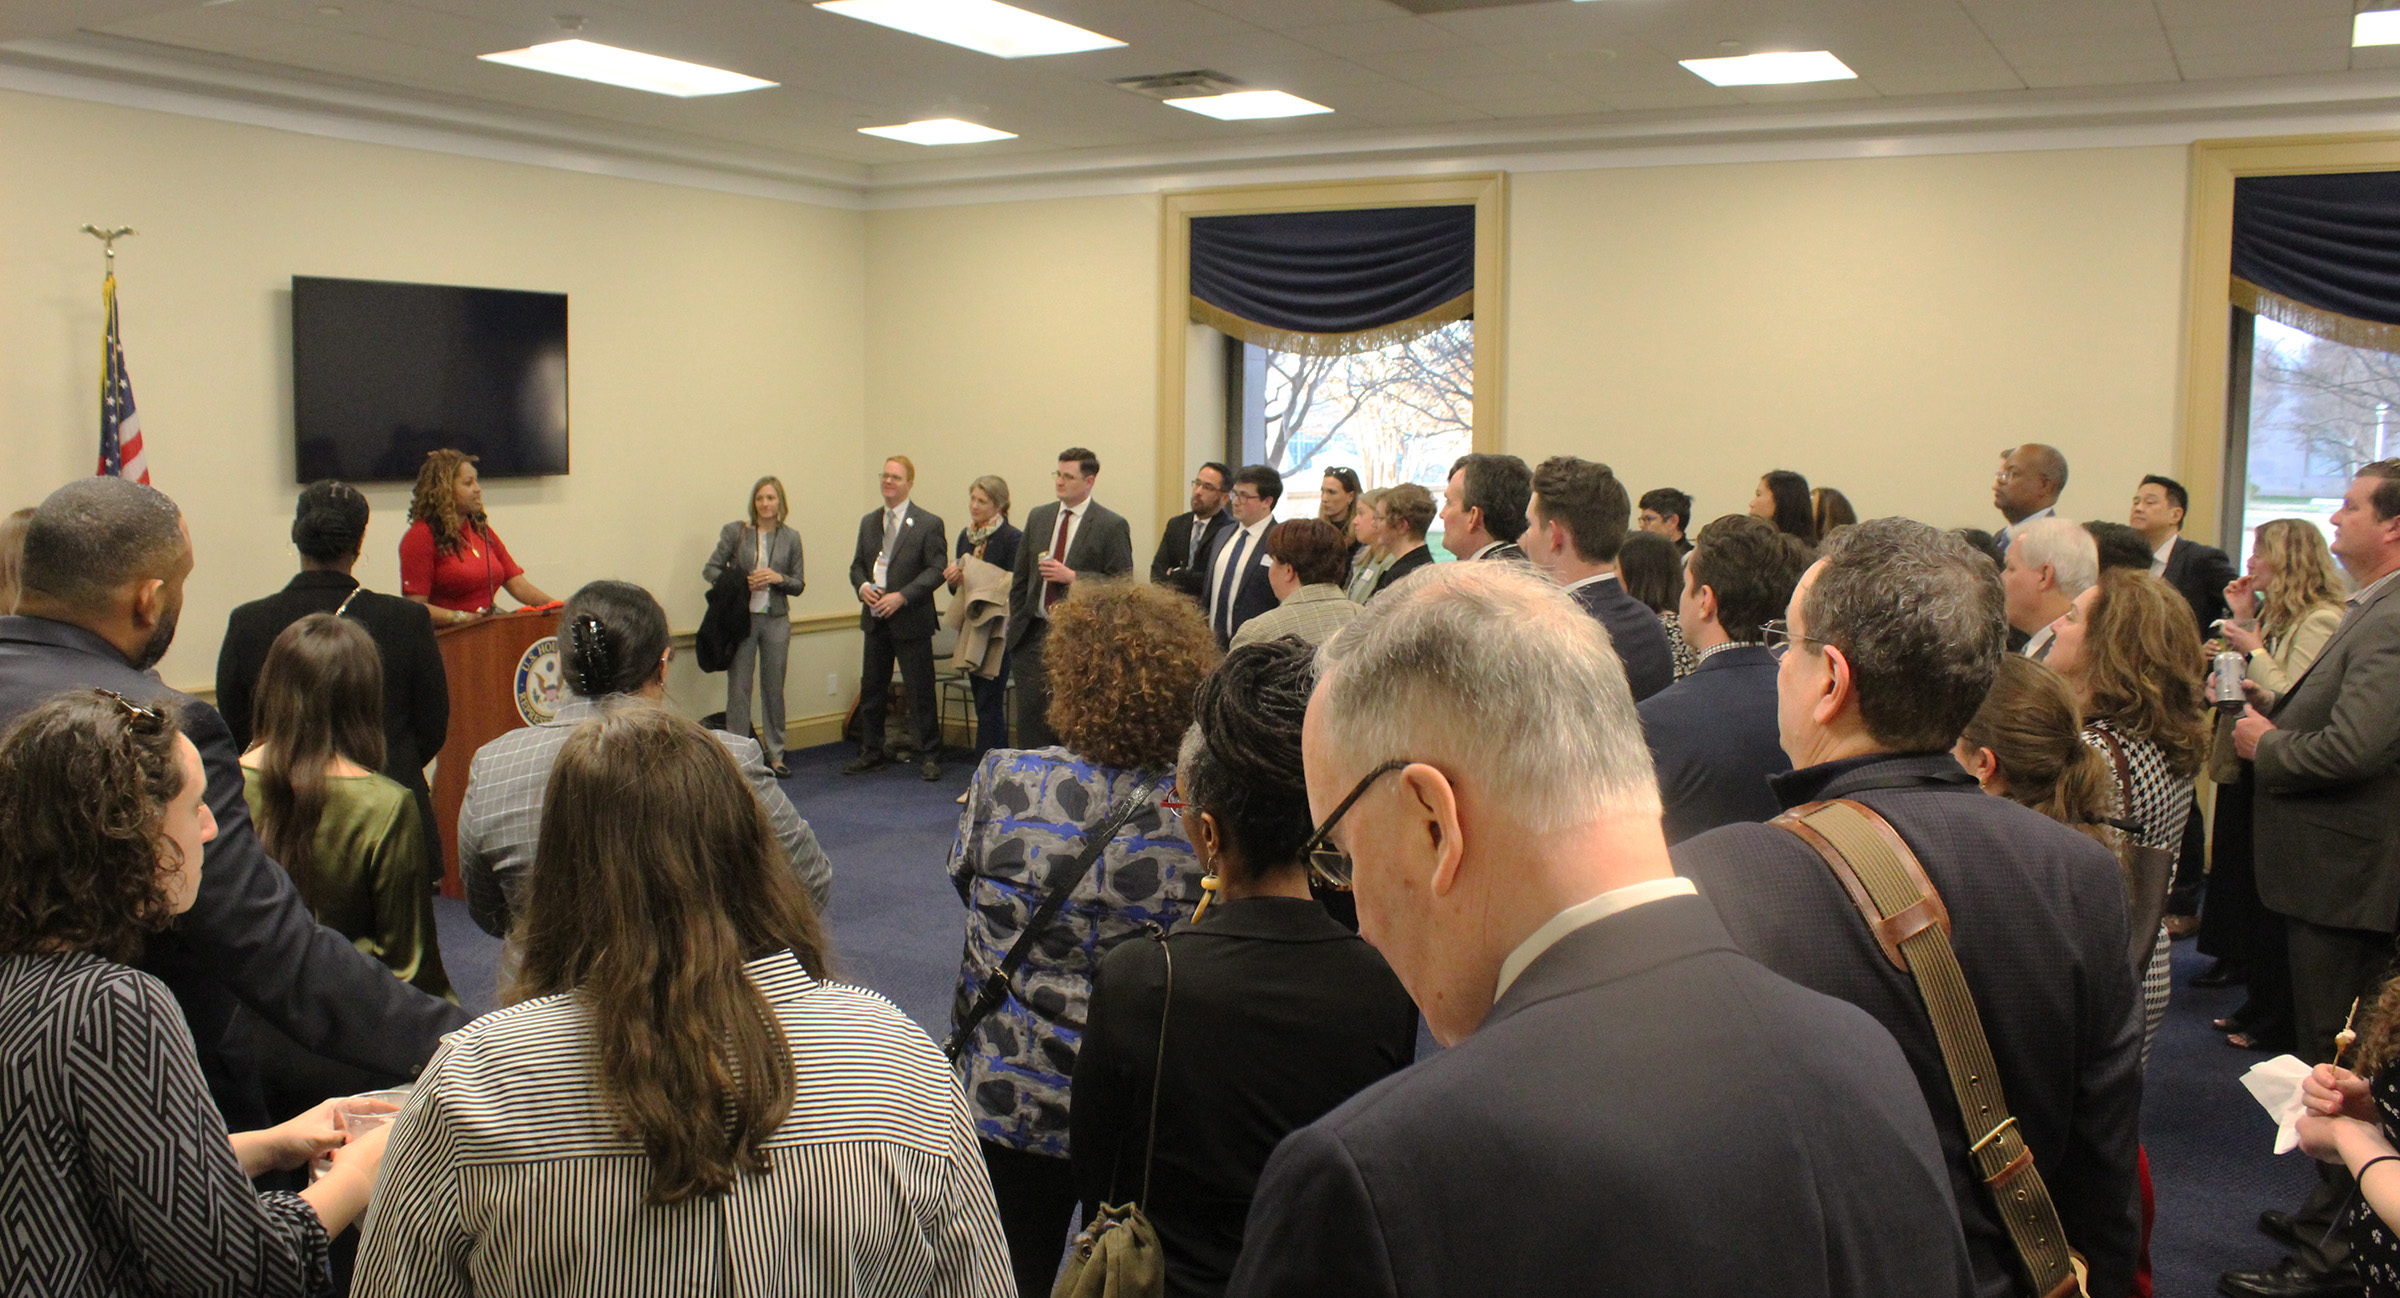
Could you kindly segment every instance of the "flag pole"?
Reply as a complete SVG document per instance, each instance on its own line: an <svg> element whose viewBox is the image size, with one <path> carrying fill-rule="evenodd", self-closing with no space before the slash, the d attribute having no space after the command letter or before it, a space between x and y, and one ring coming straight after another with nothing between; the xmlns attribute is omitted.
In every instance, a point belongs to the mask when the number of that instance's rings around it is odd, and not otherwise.
<svg viewBox="0 0 2400 1298"><path fill-rule="evenodd" d="M115 251L113 245L117 239L139 233L131 227L110 227L104 228L94 224L86 224L80 227L81 231L102 240L104 247L104 278L113 279Z"/></svg>
<svg viewBox="0 0 2400 1298"><path fill-rule="evenodd" d="M119 476L148 485L150 481L139 421L125 369L119 332L114 271L115 240L137 233L130 227L108 227L86 224L80 230L101 240L104 248L103 296L105 317L100 399L100 449L96 471L101 476Z"/></svg>

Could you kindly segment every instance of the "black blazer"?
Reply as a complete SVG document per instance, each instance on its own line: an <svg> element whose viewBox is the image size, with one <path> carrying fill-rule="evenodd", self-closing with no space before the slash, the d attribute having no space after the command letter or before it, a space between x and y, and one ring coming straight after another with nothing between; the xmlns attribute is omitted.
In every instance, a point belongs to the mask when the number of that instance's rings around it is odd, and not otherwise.
<svg viewBox="0 0 2400 1298"><path fill-rule="evenodd" d="M444 746L449 709L445 671L427 607L403 598L362 590L352 576L332 571L302 571L280 593L240 605L230 615L216 670L216 704L238 753L250 747L254 692L266 655L278 634L309 613L331 612L356 590L345 615L359 622L376 644L383 666L386 757L382 773L417 793L427 789L423 768Z"/></svg>
<svg viewBox="0 0 2400 1298"><path fill-rule="evenodd" d="M176 710L207 771L206 800L219 829L206 849L197 899L169 930L150 938L139 966L165 983L183 1009L212 1092L235 1130L266 1121L248 1059L228 1057L223 1041L237 1001L312 1051L374 1073L412 1077L436 1048L438 1037L465 1024L464 1010L406 984L339 933L318 925L285 871L267 855L248 815L237 749L217 709L163 686L153 673L135 671L112 645L80 627L39 618L0 617L0 728L52 694L96 686Z"/></svg>
<svg viewBox="0 0 2400 1298"><path fill-rule="evenodd" d="M1265 538L1274 525L1267 523L1241 557L1241 572L1228 571L1226 578L1234 582L1228 626L1218 636L1222 649L1249 619L1280 606L1269 579ZM1195 567L1204 575L1202 590L1203 611L1213 630L1218 630L1216 592L1207 584L1222 553L1240 537L1238 524L1213 535Z"/></svg>
<svg viewBox="0 0 2400 1298"><path fill-rule="evenodd" d="M939 623L933 602L933 592L943 585L942 575L949 561L943 520L910 501L906 504L901 531L894 544L883 590L900 593L907 602L887 619L880 619L862 606L859 623L863 631L882 622L896 639L931 639ZM884 509L878 508L863 516L849 574L852 593L872 581L875 562L882 549Z"/></svg>
<svg viewBox="0 0 2400 1298"><path fill-rule="evenodd" d="M1160 1234L1171 1295L1221 1294L1241 1247L1244 1221L1260 1174L1281 1138L1414 1060L1417 1011L1381 956L1309 898L1262 897L1223 903L1171 937L1175 979L1166 1025L1166 1083L1160 1091L1158 1150L1146 1213ZM1086 1210L1140 1196L1166 960L1156 941L1136 940L1114 948L1095 973L1069 1110L1075 1178Z"/></svg>
<svg viewBox="0 0 2400 1298"><path fill-rule="evenodd" d="M1979 790L1948 753L1862 757L1795 771L1776 782L1785 804L1853 796L1889 820L1918 857L1949 910L1952 940L1999 1068L2004 1094L2058 1209L2069 1243L2087 1256L2093 1298L2122 1298L2130 1289L2139 1235L2136 1168L2142 1077L2140 1000L2126 950L2127 906L2119 865L2107 848L2037 812ZM1714 903L1740 947L1786 977L1864 1008L1900 1042L1939 1133L1981 1295L2016 1293L2013 1247L1976 1173L1933 1029L1913 980L1889 963L1840 883L1817 854L1786 830L1738 823L1701 835L1674 848L1674 865Z"/></svg>
<svg viewBox="0 0 2400 1298"><path fill-rule="evenodd" d="M2235 579L2234 567L2224 551L2179 536L2173 544L2162 577L2179 592L2191 607L2204 640L2211 636L2216 622L2230 614L2223 593L2225 586Z"/></svg>
<svg viewBox="0 0 2400 1298"><path fill-rule="evenodd" d="M1739 953L1706 903L1685 895L1642 904L1571 932L1526 967L1470 1038L1369 1089L1280 1145L1261 1179L1232 1295L1597 1294L1637 1297L1966 1295L1973 1292L1940 1152L1922 1099L1891 1037L1855 1008L1789 983Z"/></svg>
<svg viewBox="0 0 2400 1298"><path fill-rule="evenodd" d="M1007 640L1012 651L1023 642L1039 619L1037 613L1044 583L1037 568L1054 542L1060 505L1055 499L1031 511L1013 570ZM1129 525L1124 518L1089 498L1063 561L1081 579L1120 576L1132 571L1134 563Z"/></svg>
<svg viewBox="0 0 2400 1298"><path fill-rule="evenodd" d="M1633 700L1638 703L1667 688L1675 681L1673 655L1662 624L1654 612L1625 590L1622 581L1611 576L1567 592L1583 609L1604 625L1624 668Z"/></svg>
<svg viewBox="0 0 2400 1298"><path fill-rule="evenodd" d="M1191 536L1192 512L1188 511L1177 515L1167 524L1149 569L1150 579L1155 582L1164 580L1169 572L1192 565ZM1221 508L1207 522L1199 548L1205 553L1222 533L1235 525L1228 510Z"/></svg>
<svg viewBox="0 0 2400 1298"><path fill-rule="evenodd" d="M1767 821L1784 810L1768 781L1791 768L1779 738L1776 660L1763 645L1732 645L1714 651L1688 676L1640 703L1637 709L1655 766L1664 811L1662 823L1669 845L1725 824Z"/></svg>
<svg viewBox="0 0 2400 1298"><path fill-rule="evenodd" d="M1516 541L1505 541L1480 556L1484 560L1511 560L1521 563L1531 562Z"/></svg>
<svg viewBox="0 0 2400 1298"><path fill-rule="evenodd" d="M1381 575L1369 597L1370 602L1409 574L1436 562L1430 545L1420 544L1417 548L1395 560Z"/></svg>

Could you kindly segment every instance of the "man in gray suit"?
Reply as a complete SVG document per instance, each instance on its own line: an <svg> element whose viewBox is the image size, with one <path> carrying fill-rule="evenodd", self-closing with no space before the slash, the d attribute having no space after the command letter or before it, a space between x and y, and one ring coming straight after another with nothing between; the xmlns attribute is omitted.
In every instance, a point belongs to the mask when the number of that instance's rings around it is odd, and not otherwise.
<svg viewBox="0 0 2400 1298"><path fill-rule="evenodd" d="M1362 935L1382 952L1448 1051L1378 1083L1281 1143L1262 1173L1229 1293L1236 1297L1418 1293L1689 1295L1966 1295L1969 1265L1934 1127L1899 1047L1866 1013L1783 979L1737 951L1714 910L1670 869L1656 790L1623 670L1602 626L1526 565L1463 562L1427 569L1377 599L1327 647L1302 734L1309 802L1324 824L1301 855L1338 881L1354 881Z"/></svg>
<svg viewBox="0 0 2400 1298"><path fill-rule="evenodd" d="M2400 471L2400 460L2383 460L2361 468L2334 517L2333 553L2358 584L2337 629L2310 667L2279 697L2251 687L2253 702L2233 729L2236 752L2255 763L2257 884L2262 902L2287 920L2299 1056L2311 1062L2329 1062L2354 998L2370 1003L2392 957L2395 929L2400 927L2400 703ZM2357 1292L2340 1233L2321 1230L2350 1188L2347 1174L2331 1166L2319 1188L2294 1218L2271 1212L2260 1224L2300 1251L2272 1270L2229 1273L2220 1283L2226 1293L2287 1296Z"/></svg>
<svg viewBox="0 0 2400 1298"><path fill-rule="evenodd" d="M890 764L885 749L889 683L895 659L901 672L909 706L908 750L900 757L919 761L921 778L929 782L940 779L941 740L937 721L932 640L938 625L932 598L948 562L944 520L909 501L915 468L906 456L886 459L879 478L882 506L862 517L849 578L862 607L861 749L844 768L844 774L861 774Z"/></svg>
<svg viewBox="0 0 2400 1298"><path fill-rule="evenodd" d="M1058 742L1046 719L1049 694L1042 653L1051 609L1070 592L1075 581L1122 575L1131 571L1134 563L1129 524L1124 518L1091 499L1100 465L1094 452L1072 446L1060 453L1054 480L1057 500L1033 510L1026 524L1013 575L1008 633L1016 700L1016 741L1025 749L1044 747Z"/></svg>

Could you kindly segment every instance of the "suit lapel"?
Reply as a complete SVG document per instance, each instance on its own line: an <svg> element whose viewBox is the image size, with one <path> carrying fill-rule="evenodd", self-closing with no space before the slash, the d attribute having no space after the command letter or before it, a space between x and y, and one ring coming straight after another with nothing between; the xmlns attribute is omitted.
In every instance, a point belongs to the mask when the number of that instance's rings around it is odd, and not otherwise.
<svg viewBox="0 0 2400 1298"><path fill-rule="evenodd" d="M2271 717L2280 714L2288 703L2312 677L2318 667L2332 658L2349 634L2392 594L2394 589L2400 589L2400 583L2386 587L2372 598L2353 609L2345 609L2343 618L2333 634L2297 680L2277 699Z"/></svg>

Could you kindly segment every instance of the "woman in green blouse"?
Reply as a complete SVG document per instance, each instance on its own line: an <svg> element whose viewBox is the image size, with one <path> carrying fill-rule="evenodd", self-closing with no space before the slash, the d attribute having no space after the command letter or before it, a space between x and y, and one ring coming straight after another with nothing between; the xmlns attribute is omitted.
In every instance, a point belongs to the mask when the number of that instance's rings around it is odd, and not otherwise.
<svg viewBox="0 0 2400 1298"><path fill-rule="evenodd" d="M363 951L384 961L395 974L431 995L452 995L441 961L427 873L428 848L412 794L376 771L383 763L381 659L365 629L333 613L303 617L280 633L265 658L255 693L252 748L242 757L247 804L264 844L291 876L319 922L349 937Z"/></svg>

